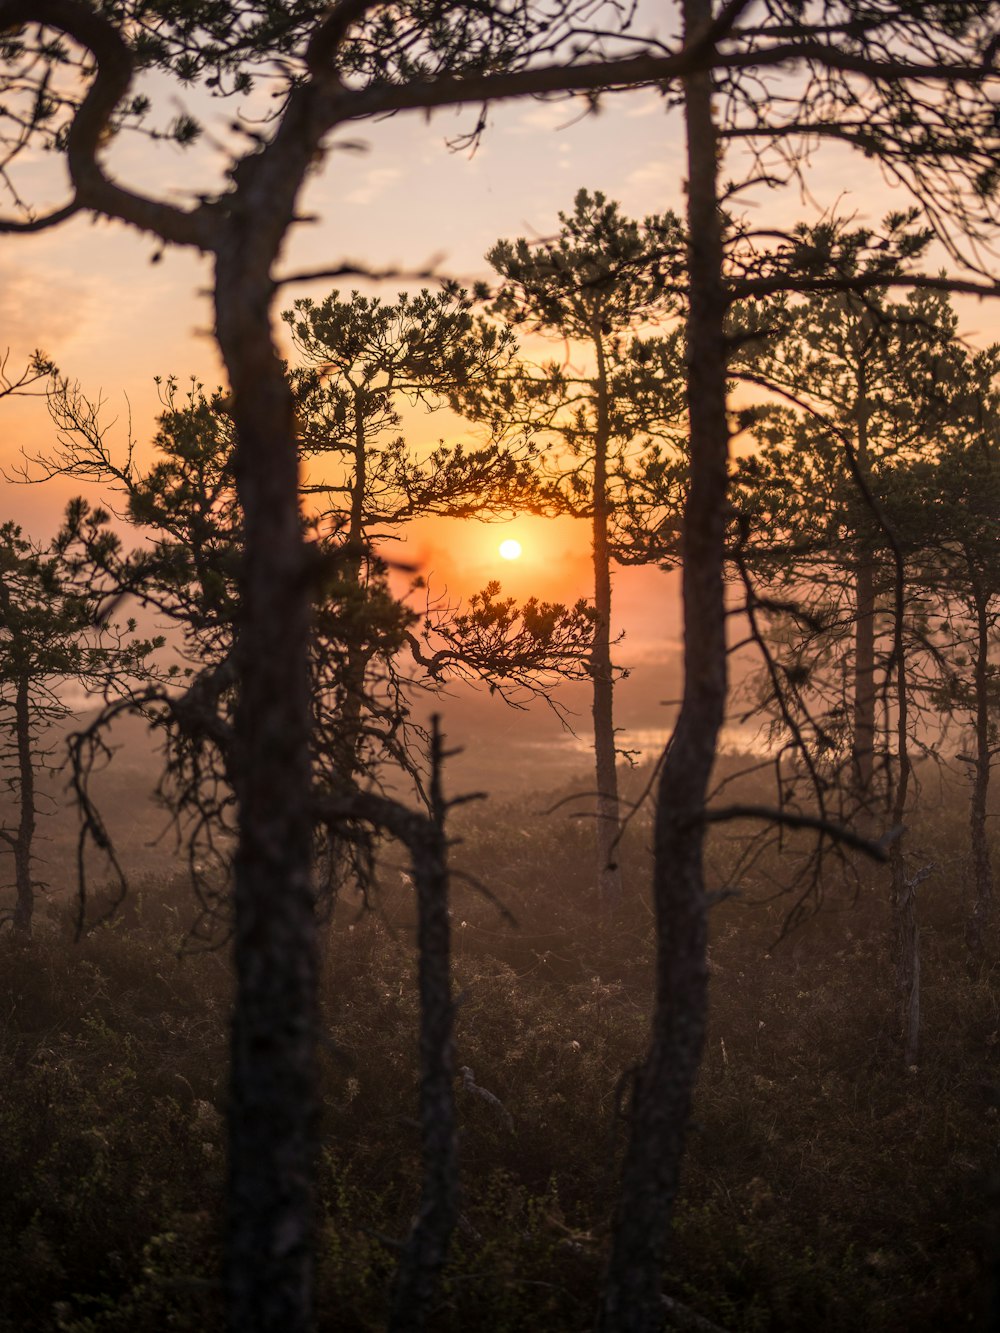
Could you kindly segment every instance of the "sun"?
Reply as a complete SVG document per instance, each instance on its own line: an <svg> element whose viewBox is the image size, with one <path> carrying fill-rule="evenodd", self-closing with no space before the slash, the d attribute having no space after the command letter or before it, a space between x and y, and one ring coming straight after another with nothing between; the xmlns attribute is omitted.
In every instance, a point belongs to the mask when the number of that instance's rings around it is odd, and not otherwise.
<svg viewBox="0 0 1000 1333"><path fill-rule="evenodd" d="M500 544L498 549L500 555L503 559L512 561L518 559L522 553L522 546L516 539L507 539Z"/></svg>

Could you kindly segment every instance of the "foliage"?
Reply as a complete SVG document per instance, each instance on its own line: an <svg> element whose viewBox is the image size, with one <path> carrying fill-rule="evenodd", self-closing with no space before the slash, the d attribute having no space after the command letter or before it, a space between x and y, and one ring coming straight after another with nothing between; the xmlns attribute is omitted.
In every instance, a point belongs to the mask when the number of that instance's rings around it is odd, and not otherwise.
<svg viewBox="0 0 1000 1333"><path fill-rule="evenodd" d="M423 457L396 430L402 425L401 407L458 407L510 374L517 347L511 329L474 316L472 297L452 283L439 292L400 293L395 303L334 292L318 305L305 298L284 314L303 365L293 375L299 410L301 452L314 469L305 488L320 534L343 555L343 574L361 589L375 585L384 567L378 555L378 542L404 536L407 522L430 515L483 520L538 506L537 444L531 439L473 447L442 442ZM585 607L506 605L504 632L484 609L494 607L495 590L475 595L468 611L436 602L429 592L419 642L408 630L415 616L399 612L400 639L380 650L381 670L392 683L406 681L407 663L392 652L407 643L417 666L435 682L457 675L486 682L508 698L547 689L563 674L575 674L593 625ZM348 689L360 698L373 655L359 645L350 655ZM416 757L399 746L392 757L412 768ZM372 614L362 602L360 615Z"/></svg>
<svg viewBox="0 0 1000 1333"><path fill-rule="evenodd" d="M433 409L496 374L513 356L512 335L473 317L470 297L452 288L437 294L401 295L394 304L334 293L320 304L302 300L286 314L302 364L293 370L303 460L312 469L303 491L315 586L310 650L313 758L319 790L349 795L356 783L409 778L422 796L427 736L409 715L413 691L457 676L483 681L514 703L580 670L592 635L593 616L586 605L496 603L494 588L474 597L467 612L428 599L417 635L417 613L395 595L378 545L424 514L482 517L505 512L532 492L531 448L440 446L421 460L398 433L401 401ZM60 379L50 404L61 442L56 453L31 460L36 472L110 484L123 496L127 516L145 541L128 552L107 512L79 500L70 506L61 542L80 582L108 601L130 595L168 620L176 629L173 689L143 691L134 701L163 739L167 765L159 794L180 819L205 909L226 912L218 894L218 864L227 860L235 784L231 752L237 696L234 686L243 530L235 492L233 427L228 396L193 383L185 394L172 377L161 383L162 410L154 440L154 464L142 472L132 450L118 463L108 449L99 409L70 380ZM364 877L367 838L352 838L353 868ZM320 847L317 860L342 879Z"/></svg>
<svg viewBox="0 0 1000 1333"><path fill-rule="evenodd" d="M965 850L958 793L949 789L941 809L918 828L919 841L948 869L928 904L926 1057L915 1075L899 1069L889 1013L892 986L880 903L841 900L775 948L784 905L754 905L768 891L766 864L743 882L745 897L716 908L711 949L714 1011L666 1287L670 1297L735 1333L809 1327L837 1332L928 1330L973 1320L987 1295L983 1269L989 1241L979 1221L989 1185L998 1013L991 980L965 976L957 909ZM184 880L144 882L123 916L71 947L66 909L52 902L29 947L4 941L2 1004L11 1017L0 1053L4 1085L1 1328L84 1333L221 1325L218 1290L224 1048L231 981L221 953L175 956L190 919ZM590 1327L605 1251L620 1128L614 1113L619 1075L641 1049L652 958L644 911L629 906L607 921L574 889L589 860L589 833L562 810L542 817L538 798L492 812L471 807L461 823L460 867L488 881L518 915L511 929L475 891L460 887L455 903L456 979L464 994L456 1036L458 1059L513 1117L512 1130L499 1111L458 1084L463 1180L462 1220L433 1327L518 1330L538 1324L575 1333ZM393 1257L378 1238L405 1230L418 1167L411 1118L416 1089L411 891L395 877L387 855L380 914L340 913L329 940L322 987L324 1144L319 1187L318 1318L355 1331L382 1328ZM624 853L630 874L645 874L647 828L630 828ZM709 852L720 885L732 844L718 837Z"/></svg>
<svg viewBox="0 0 1000 1333"><path fill-rule="evenodd" d="M630 485L667 448L675 458L684 440L683 345L678 331L652 333L680 312L678 293L685 267L682 225L673 213L647 217L641 222L623 216L618 205L601 193L579 190L571 213L559 213L559 232L553 241L501 240L486 255L501 279L490 308L517 327L569 345L584 364L547 362L535 367L526 359L482 393L468 395L472 411L488 420L496 433L528 430L531 439L545 443L544 473L549 480L548 506L589 517L607 505L612 554L627 551L630 534L616 532L617 511L638 504Z"/></svg>
<svg viewBox="0 0 1000 1333"><path fill-rule="evenodd" d="M916 290L897 303L877 293L836 292L777 299L771 314L753 315L781 330L762 345L749 338L736 361L736 376L771 391L777 400L759 405L743 416L759 448L738 464L734 497L738 514L733 546L739 571L770 647L761 675L761 696L776 719L775 731L791 744L807 743L819 760L831 763L857 749L860 726L872 728L869 748L874 751L874 703L877 691L885 700L896 650L894 598L902 561L907 563L904 636L909 657L919 658L926 641L926 610L910 567L920 556L923 523L917 504L904 511L904 496L920 469L935 469L947 439L964 429L954 392L967 356L957 337L957 320L946 295ZM867 244L867 233L845 232L840 239L850 254ZM859 781L855 799L871 809L870 781ZM864 671L868 671L867 705L860 703ZM779 711L778 692L785 696L785 712ZM863 662L865 632L870 663Z"/></svg>
<svg viewBox="0 0 1000 1333"><path fill-rule="evenodd" d="M25 538L17 525L9 521L0 526L0 769L3 789L12 799L14 815L0 823L0 841L13 855L17 901L13 908L3 908L0 921L12 920L16 930L29 932L36 888L34 846L38 800L35 786L39 771L54 764L54 750L48 739L54 726L74 715L76 703L70 691L86 691L94 701L115 699L150 673L148 658L163 641L136 638L134 620L121 627L109 623L100 588L75 584L73 568L60 545L46 552Z"/></svg>

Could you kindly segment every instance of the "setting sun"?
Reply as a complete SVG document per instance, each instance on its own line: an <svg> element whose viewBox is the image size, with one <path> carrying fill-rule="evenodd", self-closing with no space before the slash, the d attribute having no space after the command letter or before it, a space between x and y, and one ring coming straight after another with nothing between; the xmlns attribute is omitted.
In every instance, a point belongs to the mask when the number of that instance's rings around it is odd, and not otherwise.
<svg viewBox="0 0 1000 1333"><path fill-rule="evenodd" d="M522 546L516 539L507 539L501 543L498 549L501 557L506 560L516 560L522 555Z"/></svg>

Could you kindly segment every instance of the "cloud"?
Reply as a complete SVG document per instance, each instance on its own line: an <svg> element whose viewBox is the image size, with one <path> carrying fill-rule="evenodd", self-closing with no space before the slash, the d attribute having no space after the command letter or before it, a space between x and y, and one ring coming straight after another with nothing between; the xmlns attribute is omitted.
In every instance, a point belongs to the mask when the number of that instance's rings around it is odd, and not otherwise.
<svg viewBox="0 0 1000 1333"><path fill-rule="evenodd" d="M535 136L541 131L559 130L572 125L586 112L587 104L575 97L528 104L518 116L516 122L504 128L506 134L516 136Z"/></svg>
<svg viewBox="0 0 1000 1333"><path fill-rule="evenodd" d="M625 179L625 185L631 189L642 190L650 186L657 186L662 192L667 173L663 160L655 160L646 163L630 172Z"/></svg>
<svg viewBox="0 0 1000 1333"><path fill-rule="evenodd" d="M369 171L359 185L345 195L345 203L361 206L370 204L394 182L402 176L400 168L390 167L377 167Z"/></svg>
<svg viewBox="0 0 1000 1333"><path fill-rule="evenodd" d="M0 326L4 331L4 344L14 347L48 347L67 340L87 318L94 305L95 281L70 269L54 265L26 267L13 257L14 253L9 246L0 264Z"/></svg>
<svg viewBox="0 0 1000 1333"><path fill-rule="evenodd" d="M664 99L660 94L642 90L623 100L624 104L620 114L630 119L636 119L664 113Z"/></svg>

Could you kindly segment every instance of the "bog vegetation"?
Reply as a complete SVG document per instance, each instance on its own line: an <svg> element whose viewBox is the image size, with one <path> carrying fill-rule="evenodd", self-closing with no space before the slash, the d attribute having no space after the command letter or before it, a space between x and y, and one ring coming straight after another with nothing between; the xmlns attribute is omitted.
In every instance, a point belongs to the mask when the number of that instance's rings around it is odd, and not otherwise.
<svg viewBox="0 0 1000 1333"><path fill-rule="evenodd" d="M760 902L784 867L769 860L711 914L712 1013L664 1288L688 1317L676 1327L746 1330L930 1330L985 1327L992 1298L1000 1013L992 968L970 974L962 927L970 869L963 790L928 775L924 814L913 834L940 871L923 889L924 1036L918 1069L901 1063L885 878L831 896L823 911L779 944L788 904ZM3 1328L87 1331L222 1327L219 1264L225 1149L225 1069L232 986L225 951L184 953L193 912L187 876L139 878L116 918L75 944L71 904L47 902L30 947L7 936L3 956ZM518 917L513 930L479 894L455 885L456 1062L496 1103L457 1080L461 1181L459 1224L430 1324L439 1329L589 1329L599 1293L627 1106L622 1074L642 1053L653 960L647 908L634 898L609 920L599 909L592 877L592 828L539 814L547 802L590 787L584 774L574 787L493 810L472 807L461 821L455 865L488 881ZM383 1327L397 1254L388 1241L405 1234L420 1180L413 892L399 881L404 849L388 846L373 912L345 900L325 934L321 973L321 1103L316 1297L318 1326L363 1331ZM621 850L625 885L648 876L649 817L636 819ZM710 849L713 889L724 886L738 848L722 837ZM624 787L631 797L649 774L634 772Z"/></svg>
<svg viewBox="0 0 1000 1333"><path fill-rule="evenodd" d="M996 1L857 5L845 0L679 0L663 33L627 7L575 1L235 4L0 0L0 179L13 204L3 232L40 232L84 210L213 257L214 330L228 383L215 389L165 373L152 451L116 448L95 393L36 352L21 374L0 366L0 395L45 391L53 433L22 460L23 479L85 482L50 544L0 525L0 742L8 788L0 839L13 871L3 915L3 1247L0 1316L11 1329L308 1328L471 1329L941 1329L995 1316L998 1295L996 1003L991 776L998 744L1000 351L965 339L952 293L995 295L998 20ZM485 255L494 275L469 292L451 280L378 298L343 289L289 302L281 344L270 319L283 288L324 278L280 268L303 188L341 125L416 109L481 105L465 143L479 142L493 100L582 92L589 104L635 85L663 92L687 148L686 211L633 219L601 191L580 189L542 243L503 237ZM567 680L592 692L593 774L500 810L450 792L446 726L418 705L460 680L507 702L559 702ZM509 598L495 581L455 606L383 553L418 518L484 521L525 511L589 524L594 581L566 604ZM651 769L630 770L616 723L615 690L630 649L615 637L614 570L631 563L681 571L684 676L669 743ZM216 190L156 199L109 176L105 148L126 130L190 146L202 128L187 112L168 121L132 81L148 72L249 106L262 79L274 106L251 133L230 127L231 164ZM816 143L832 137L878 161L913 204L867 226L839 214L763 228L742 210L742 191L805 178ZM185 872L128 884L105 799L117 728L138 722L158 763L155 799L171 820ZM25 197L38 148L65 155L71 200L45 213ZM76 846L41 878L37 840L67 791L80 820ZM449 439L421 454L406 438L411 411L447 411ZM733 184L719 174L731 140L749 145L750 173ZM725 724L759 727L749 754L723 751ZM95 706L65 729L82 688Z"/></svg>

